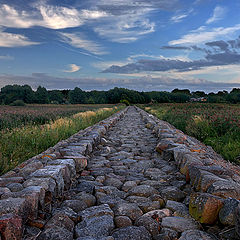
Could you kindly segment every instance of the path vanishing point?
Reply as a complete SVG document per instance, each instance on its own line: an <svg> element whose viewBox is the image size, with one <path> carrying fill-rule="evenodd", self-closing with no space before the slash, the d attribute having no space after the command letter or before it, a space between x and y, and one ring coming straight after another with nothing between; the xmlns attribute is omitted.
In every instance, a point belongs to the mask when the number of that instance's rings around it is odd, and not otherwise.
<svg viewBox="0 0 240 240"><path fill-rule="evenodd" d="M1 239L52 240L151 240L193 240L240 239L240 184L239 168L226 162L209 147L186 135L169 124L159 120L136 107L129 107L121 112L85 130L81 131L65 141L61 142L54 147L24 163L0 178L0 227Z"/></svg>

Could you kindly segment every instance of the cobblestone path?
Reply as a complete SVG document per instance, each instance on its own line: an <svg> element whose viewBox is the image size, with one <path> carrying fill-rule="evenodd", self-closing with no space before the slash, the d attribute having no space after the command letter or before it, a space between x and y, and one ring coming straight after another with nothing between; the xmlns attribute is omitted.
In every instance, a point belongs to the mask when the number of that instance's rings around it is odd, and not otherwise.
<svg viewBox="0 0 240 240"><path fill-rule="evenodd" d="M54 216L46 224L43 232L39 235L37 239L62 239L66 240L70 239L87 240L109 240L114 239L118 240L179 239L183 240L192 239L216 239L212 236L202 231L201 226L190 217L188 211L188 205L190 189L189 184L186 184L185 177L177 171L176 167L167 161L163 160L155 150L157 143L157 139L145 125L139 114L134 107L130 107L123 119L110 129L93 152L89 161L87 169L83 171L76 184L67 194L64 201L52 211Z"/></svg>

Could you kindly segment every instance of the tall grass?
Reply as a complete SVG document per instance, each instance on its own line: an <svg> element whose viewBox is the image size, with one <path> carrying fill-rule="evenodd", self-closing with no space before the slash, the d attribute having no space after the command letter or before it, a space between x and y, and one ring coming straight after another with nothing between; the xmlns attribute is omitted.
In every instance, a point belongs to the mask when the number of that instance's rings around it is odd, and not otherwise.
<svg viewBox="0 0 240 240"><path fill-rule="evenodd" d="M54 145L61 140L65 139L69 137L75 133L104 119L108 117L119 110L123 108L123 106L118 107L110 108L103 108L95 111L91 111L81 112L74 115L70 117L60 118L47 124L41 125L28 125L24 127L12 129L13 130L2 130L0 133L0 175L12 169L24 161L42 152L48 148Z"/></svg>
<svg viewBox="0 0 240 240"><path fill-rule="evenodd" d="M173 103L169 104L159 104L148 106L142 106L145 110L161 119L170 123L187 134L196 138L206 144L212 146L214 150L223 156L227 160L240 164L240 105L222 104L204 104L192 103L178 104Z"/></svg>

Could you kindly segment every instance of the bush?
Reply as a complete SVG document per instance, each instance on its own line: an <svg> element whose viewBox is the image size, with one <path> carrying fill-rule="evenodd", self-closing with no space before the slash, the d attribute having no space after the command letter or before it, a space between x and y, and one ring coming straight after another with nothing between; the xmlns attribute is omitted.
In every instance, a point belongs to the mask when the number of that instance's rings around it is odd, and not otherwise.
<svg viewBox="0 0 240 240"><path fill-rule="evenodd" d="M131 105L130 104L130 102L128 100L124 99L119 101L121 102L119 103L122 103L126 105L127 106Z"/></svg>
<svg viewBox="0 0 240 240"><path fill-rule="evenodd" d="M11 106L25 106L25 104L23 100L17 100L13 101L10 105Z"/></svg>

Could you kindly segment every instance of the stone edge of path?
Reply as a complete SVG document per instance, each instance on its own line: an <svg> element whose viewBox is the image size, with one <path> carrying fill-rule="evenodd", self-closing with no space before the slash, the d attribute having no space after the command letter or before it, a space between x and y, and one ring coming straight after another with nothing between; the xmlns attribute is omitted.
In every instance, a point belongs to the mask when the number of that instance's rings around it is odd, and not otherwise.
<svg viewBox="0 0 240 240"><path fill-rule="evenodd" d="M23 224L28 220L33 220L37 219L38 210L50 211L52 201L61 200L64 191L69 189L74 182L78 174L82 172L86 167L88 163L88 155L92 152L94 147L100 142L102 136L125 115L129 107L126 108L101 121L96 124L78 132L67 139L59 142L54 146L49 148L40 154L29 159L19 165L14 169L1 176L0 177L0 232L4 239L11 239L12 236L15 239L21 239ZM21 187L13 192L9 189Z"/></svg>
<svg viewBox="0 0 240 240"><path fill-rule="evenodd" d="M229 223L228 219L233 217L234 219L231 224L235 225L235 229L240 238L240 206L239 202L240 198L240 167L230 163L225 160L210 147L205 145L196 139L185 134L167 122L161 120L141 109L136 107L146 125L147 128L151 129L158 138L158 143L155 150L160 153L166 161L174 161L182 174L185 175L187 181L191 186L194 191L190 197L189 211L192 217L202 223L211 224L214 222L219 221L224 225L228 225ZM212 219L207 218L208 213L214 215Z"/></svg>

